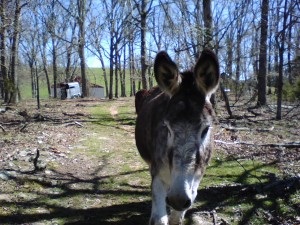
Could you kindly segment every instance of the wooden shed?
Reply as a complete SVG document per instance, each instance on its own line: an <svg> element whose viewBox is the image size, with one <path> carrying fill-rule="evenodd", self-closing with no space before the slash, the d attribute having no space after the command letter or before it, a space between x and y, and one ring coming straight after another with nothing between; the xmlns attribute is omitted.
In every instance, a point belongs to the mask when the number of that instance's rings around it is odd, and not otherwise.
<svg viewBox="0 0 300 225"><path fill-rule="evenodd" d="M102 99L105 98L104 87L100 85L90 83L89 86L89 97L94 98L98 98Z"/></svg>

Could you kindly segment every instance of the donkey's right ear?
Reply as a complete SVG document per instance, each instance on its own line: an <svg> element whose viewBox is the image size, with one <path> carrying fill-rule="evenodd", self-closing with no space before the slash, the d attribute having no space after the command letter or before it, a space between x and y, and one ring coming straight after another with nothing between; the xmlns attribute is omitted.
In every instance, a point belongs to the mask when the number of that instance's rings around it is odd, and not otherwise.
<svg viewBox="0 0 300 225"><path fill-rule="evenodd" d="M211 94L215 92L218 86L219 80L219 65L217 57L211 50L205 49L202 53L196 64L194 69L194 73L196 84L198 90L203 92L206 96L210 97Z"/></svg>
<svg viewBox="0 0 300 225"><path fill-rule="evenodd" d="M156 80L161 90L165 92L171 96L175 94L178 90L181 82L181 78L177 65L174 63L166 52L163 51L158 53L155 59L154 66L154 72Z"/></svg>

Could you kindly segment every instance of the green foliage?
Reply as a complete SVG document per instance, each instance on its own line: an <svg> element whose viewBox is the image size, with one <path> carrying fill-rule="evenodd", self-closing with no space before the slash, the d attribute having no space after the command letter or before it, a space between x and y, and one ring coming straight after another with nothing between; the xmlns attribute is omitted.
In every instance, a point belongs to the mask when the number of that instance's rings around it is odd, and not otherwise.
<svg viewBox="0 0 300 225"><path fill-rule="evenodd" d="M295 85L294 89L294 93L297 100L299 100L300 98L300 78L298 78Z"/></svg>
<svg viewBox="0 0 300 225"><path fill-rule="evenodd" d="M283 90L283 96L284 100L295 102L294 101L300 100L300 78L298 78L294 84L292 84L288 83L284 85Z"/></svg>

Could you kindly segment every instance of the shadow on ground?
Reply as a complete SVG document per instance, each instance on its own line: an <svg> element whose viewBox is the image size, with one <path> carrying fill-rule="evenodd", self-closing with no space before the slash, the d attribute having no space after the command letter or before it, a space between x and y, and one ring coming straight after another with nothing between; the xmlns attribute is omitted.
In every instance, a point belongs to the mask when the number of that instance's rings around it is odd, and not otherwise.
<svg viewBox="0 0 300 225"><path fill-rule="evenodd" d="M12 182L15 186L14 190L3 190L2 196L10 196L11 198L0 198L0 204L4 213L7 208L7 214L3 213L0 217L1 224L27 224L46 221L48 223L60 221L65 224L138 225L147 224L151 209L150 192L149 187L141 185L132 185L122 182L113 185L114 179L124 176L135 176L147 170L137 170L118 174L98 177L96 176L89 179L81 179L69 174L63 174L53 170L51 175L47 175L43 172L34 172L6 171L10 176L8 182ZM247 224L256 217L261 217L262 223L281 224L286 224L295 221L292 215L299 212L299 203L292 202L291 197L300 187L299 177L284 179L274 179L274 177L270 177L264 182L248 185L231 185L203 188L198 191L198 205L188 211L187 217L191 217L195 213L203 211L212 211L217 209L217 211L231 211L231 217L239 213L238 224ZM289 205L289 210L294 212L290 215L282 209L282 205ZM246 203L249 206L237 212L233 210ZM247 174L247 170L245 173L241 174L236 178L242 181ZM94 205L86 204L91 200L98 203ZM69 200L72 204L68 204Z"/></svg>
<svg viewBox="0 0 300 225"><path fill-rule="evenodd" d="M112 178L144 172L144 169L130 172L118 174L111 176L96 177L91 179L80 179L68 174L61 174L54 170L53 176L47 176L43 173L11 171L7 171L7 174L11 174L9 182L13 182L17 187L13 190L2 191L2 196L11 196L6 199L0 198L0 205L2 209L7 210L7 215L0 214L0 224L28 224L36 222L46 221L51 224L51 221L63 221L62 224L101 224L105 225L114 224L126 224L130 225L139 224L146 224L150 213L151 201L141 201L137 200L137 196L149 196L149 191L148 187L125 184L118 185L118 188L115 187L109 188L109 183ZM87 204L84 200L89 201L92 199L100 203L94 207L86 208ZM79 198L74 206L68 206L68 201L74 201L74 198ZM13 213L9 213L10 209L14 209ZM117 199L123 199L126 198L123 202ZM29 183L32 187L27 187Z"/></svg>

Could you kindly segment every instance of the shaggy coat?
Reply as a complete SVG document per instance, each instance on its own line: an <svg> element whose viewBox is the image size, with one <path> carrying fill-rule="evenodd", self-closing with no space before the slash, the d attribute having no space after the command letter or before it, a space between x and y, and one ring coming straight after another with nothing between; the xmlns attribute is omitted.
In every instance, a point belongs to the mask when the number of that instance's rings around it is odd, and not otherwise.
<svg viewBox="0 0 300 225"><path fill-rule="evenodd" d="M160 224L165 225L180 224L182 223L185 211L189 208L196 197L199 184L212 154L211 128L215 117L214 111L209 100L210 96L217 88L219 80L219 66L217 58L213 52L209 50L204 50L201 55L195 66L192 70L181 73L178 70L177 66L171 59L166 52L160 52L156 57L154 65L154 70L155 76L158 86L148 91L144 90L139 91L136 95L135 103L137 116L135 135L137 147L142 158L146 161L149 166L152 179L152 209L150 223L156 225ZM171 209L171 213L169 216L166 209L167 204Z"/></svg>

